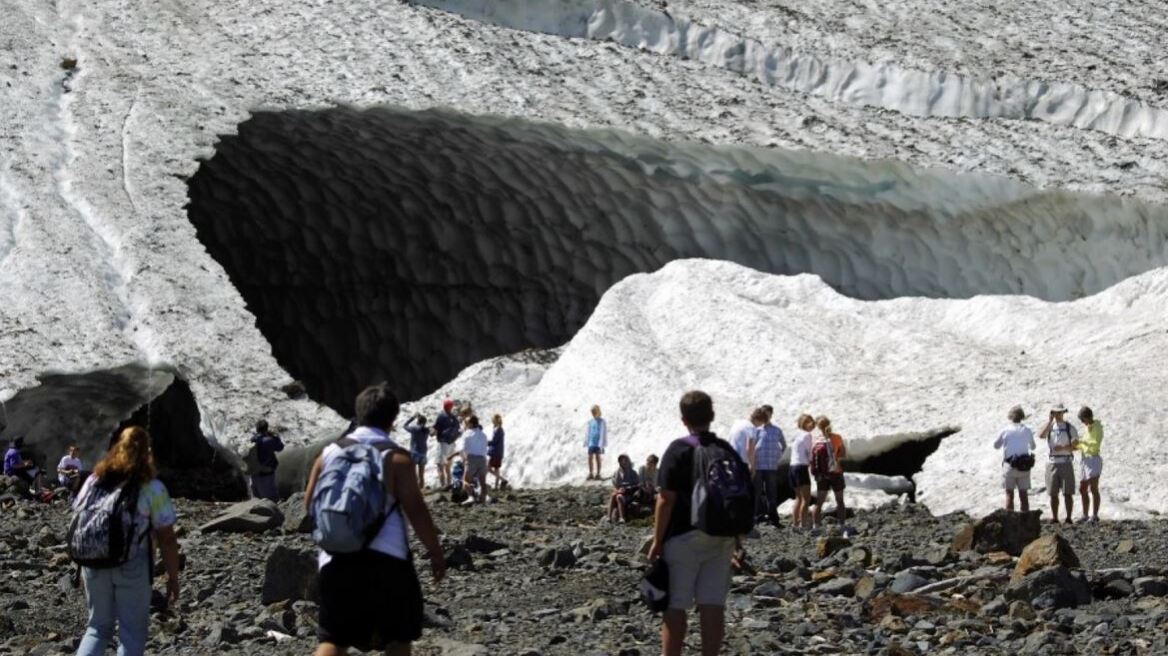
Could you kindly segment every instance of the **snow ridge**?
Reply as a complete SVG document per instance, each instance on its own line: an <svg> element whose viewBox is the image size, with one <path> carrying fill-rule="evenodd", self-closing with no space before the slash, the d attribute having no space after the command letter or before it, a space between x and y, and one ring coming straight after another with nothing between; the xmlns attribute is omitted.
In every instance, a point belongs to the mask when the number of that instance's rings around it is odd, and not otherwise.
<svg viewBox="0 0 1168 656"><path fill-rule="evenodd" d="M1109 91L1089 89L1075 83L1029 79L1008 75L987 79L953 74L943 70L919 70L888 63L837 60L783 46L774 47L714 26L706 26L623 0L568 0L552 3L518 0L408 0L414 4L432 7L503 27L614 43L658 54L693 60L720 67L770 86L827 98L834 102L878 107L920 117L1032 120L1099 131L1124 138L1141 137L1168 140L1168 111Z"/></svg>

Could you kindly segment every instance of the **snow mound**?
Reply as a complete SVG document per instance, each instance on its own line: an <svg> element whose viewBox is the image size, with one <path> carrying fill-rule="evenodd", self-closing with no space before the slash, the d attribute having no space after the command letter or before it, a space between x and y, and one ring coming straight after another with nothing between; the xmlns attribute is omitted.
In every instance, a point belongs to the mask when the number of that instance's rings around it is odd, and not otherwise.
<svg viewBox="0 0 1168 656"><path fill-rule="evenodd" d="M606 293L589 321L533 385L509 388L517 397L492 396L492 404L475 402L481 414L504 412L508 434L507 474L514 483L538 485L580 481L586 476L582 431L592 404L600 404L610 424L609 458L625 452L639 462L685 432L677 419L677 401L684 391L699 387L714 396L720 432L756 404L771 403L781 428L792 433L795 416L804 412L829 415L856 452L880 452L892 445L867 443L870 436L913 432L932 425L960 425L961 432L944 440L915 479L919 498L938 514L962 509L982 514L999 504L1000 454L990 446L1012 405L1021 404L1037 420L1053 402L1092 406L1107 429L1105 503L1111 516L1139 516L1163 507L1164 480L1158 475L1168 460L1158 441L1168 428L1165 392L1168 374L1154 363L1168 344L1163 318L1168 310L1168 269L1159 269L1078 301L1052 303L1026 297L985 296L964 300L907 298L865 302L842 296L813 275L774 276L726 262L683 259L654 273L630 276ZM470 396L493 394L467 384L485 381L475 368L449 387ZM1035 487L1041 487L1041 471L1035 470Z"/></svg>

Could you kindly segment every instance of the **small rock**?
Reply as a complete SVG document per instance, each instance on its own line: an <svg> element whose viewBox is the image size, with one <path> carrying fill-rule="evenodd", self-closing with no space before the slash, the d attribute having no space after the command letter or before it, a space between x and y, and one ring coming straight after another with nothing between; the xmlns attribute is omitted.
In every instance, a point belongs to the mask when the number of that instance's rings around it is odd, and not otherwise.
<svg viewBox="0 0 1168 656"><path fill-rule="evenodd" d="M1010 603L1008 612L1009 617L1016 619L1030 621L1034 620L1036 615L1032 607L1026 601L1017 600Z"/></svg>
<svg viewBox="0 0 1168 656"><path fill-rule="evenodd" d="M895 578L889 588L891 591L902 594L911 592L930 583L929 580L912 572L901 572Z"/></svg>
<svg viewBox="0 0 1168 656"><path fill-rule="evenodd" d="M448 567L452 569L467 570L474 570L474 560L472 555L468 549L462 546L456 545L445 552L445 560Z"/></svg>
<svg viewBox="0 0 1168 656"><path fill-rule="evenodd" d="M1133 540L1129 539L1122 539L1117 545L1115 551L1119 554L1128 554L1135 553L1137 549Z"/></svg>
<svg viewBox="0 0 1168 656"><path fill-rule="evenodd" d="M545 567L562 568L570 568L574 566L578 560L571 549L560 549L550 548L545 550L541 553L539 561L541 566Z"/></svg>
<svg viewBox="0 0 1168 656"><path fill-rule="evenodd" d="M1105 599L1120 599L1130 597L1134 592L1133 584L1125 579L1120 578L1108 582L1101 588L1099 596Z"/></svg>
<svg viewBox="0 0 1168 656"><path fill-rule="evenodd" d="M1004 593L1007 599L1029 601L1033 607L1054 609L1074 607L1090 603L1092 598L1090 586L1081 572L1073 572L1063 567L1051 567L1031 573L1019 581L1011 582Z"/></svg>
<svg viewBox="0 0 1168 656"><path fill-rule="evenodd" d="M1162 576L1138 577L1133 582L1133 588L1135 593L1140 596L1164 596L1168 595L1168 579Z"/></svg>
<svg viewBox="0 0 1168 656"><path fill-rule="evenodd" d="M1080 567L1080 561L1067 540L1057 533L1040 537L1026 546L1011 576L1012 581L1020 580L1032 572L1050 567L1060 566L1072 569Z"/></svg>
<svg viewBox="0 0 1168 656"><path fill-rule="evenodd" d="M850 596L854 595L856 582L852 578L843 577L832 580L820 585L816 590L823 594L839 596Z"/></svg>
<svg viewBox="0 0 1168 656"><path fill-rule="evenodd" d="M1026 513L1014 512L998 509L992 513L962 528L954 538L951 547L956 552L975 550L983 554L995 551L1003 551L1015 556L1020 555L1025 547L1041 535L1040 511L1031 511Z"/></svg>
<svg viewBox="0 0 1168 656"><path fill-rule="evenodd" d="M493 540L472 534L464 540L464 545L466 549L474 553L485 554L489 554L509 548L506 544Z"/></svg>
<svg viewBox="0 0 1168 656"><path fill-rule="evenodd" d="M818 539L816 545L816 555L821 559L832 555L850 546L852 542L847 538L836 536L826 536Z"/></svg>

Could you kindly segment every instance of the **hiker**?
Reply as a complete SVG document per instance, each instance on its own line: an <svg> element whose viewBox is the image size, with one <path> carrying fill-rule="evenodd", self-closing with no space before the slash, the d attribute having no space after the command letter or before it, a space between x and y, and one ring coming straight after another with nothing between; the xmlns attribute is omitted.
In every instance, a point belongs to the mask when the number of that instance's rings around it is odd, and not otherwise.
<svg viewBox="0 0 1168 656"><path fill-rule="evenodd" d="M43 493L43 478L40 469L36 467L33 461L25 458L23 454L24 442L24 437L16 437L12 442L4 457L3 470L4 475L18 478L27 485L26 494L37 495Z"/></svg>
<svg viewBox="0 0 1168 656"><path fill-rule="evenodd" d="M749 443L747 460L753 473L754 486L757 493L758 505L756 513L759 519L764 519L777 528L780 524L777 507L778 501L779 465L786 447L786 442L781 430L770 422L766 409L760 407L751 413L751 423L757 428L754 437Z"/></svg>
<svg viewBox="0 0 1168 656"><path fill-rule="evenodd" d="M601 462L603 453L607 445L607 425L601 414L601 409L597 404L591 407L592 418L587 424L585 438L585 445L588 454L589 472L588 480L600 480L602 476Z"/></svg>
<svg viewBox="0 0 1168 656"><path fill-rule="evenodd" d="M501 415L496 413L492 417L493 430L491 439L488 443L488 472L495 476L495 490L501 490L509 487L509 483L501 474L501 466L503 461L505 433L503 426L503 419Z"/></svg>
<svg viewBox="0 0 1168 656"><path fill-rule="evenodd" d="M425 489L424 476L424 471L427 460L428 440L430 429L427 425L427 418L418 412L405 423L404 428L410 436L410 454L411 462L415 467L419 488Z"/></svg>
<svg viewBox="0 0 1168 656"><path fill-rule="evenodd" d="M166 487L157 477L149 433L141 427L132 426L122 430L119 438L84 483L74 503L74 518L68 539L71 556L80 564L88 611L87 627L76 652L77 656L102 656L113 637L116 623L120 646L118 656L138 656L145 653L152 593L153 543L158 545L167 576L166 597L172 609L179 599L179 549L175 532L176 514ZM128 540L127 551L114 555L108 553L111 542L118 538L110 534L119 525L109 521L110 515L128 518L121 540ZM103 567L86 564L90 558L108 558Z"/></svg>
<svg viewBox="0 0 1168 656"><path fill-rule="evenodd" d="M818 432L812 447L811 468L815 470L816 491L817 497L812 513L812 522L813 530L817 530L821 527L822 508L829 491L834 494L836 506L836 517L845 537L849 536L846 524L847 513L844 501L844 490L846 486L843 472L842 461L846 454L846 449L841 435L833 432L830 418L821 415L815 419Z"/></svg>
<svg viewBox="0 0 1168 656"><path fill-rule="evenodd" d="M343 470L350 457L369 447L376 449L375 481L364 480L363 492L371 484L384 491L383 510L373 525L358 534L380 525L372 540L366 541L354 550L332 554L322 548L318 556L319 576L318 645L315 656L335 656L345 654L350 647L363 651L383 650L389 656L409 656L411 649L410 643L421 636L423 613L422 591L410 552L406 519L427 551L434 583L442 581L446 566L436 527L420 491L414 466L408 452L395 446L389 435L399 411L398 399L386 383L365 388L357 397L355 404L358 427L344 440L327 446L312 466L305 493L307 510L316 517L314 506L341 496L360 469L355 465ZM326 533L318 520L314 537L320 545L336 539L342 531Z"/></svg>
<svg viewBox="0 0 1168 656"><path fill-rule="evenodd" d="M733 423L728 434L728 440L739 455L746 462L750 462L749 453L750 445L754 440L758 429L763 423L757 423L752 420L754 413L760 410L752 411L751 416L745 419L740 419Z"/></svg>
<svg viewBox="0 0 1168 656"><path fill-rule="evenodd" d="M641 482L641 495L645 503L650 505L655 502L657 493L658 466L659 460L658 455L651 454L647 457L645 465L641 466L638 471L638 476Z"/></svg>
<svg viewBox="0 0 1168 656"><path fill-rule="evenodd" d="M1086 435L1073 443L1073 447L1080 452L1080 491L1082 507L1082 521L1098 522L1100 502L1099 483L1103 465L1100 450L1103 437L1103 426L1094 416L1091 408L1083 406L1077 415L1086 428ZM1088 517L1089 493L1093 502L1092 512Z"/></svg>
<svg viewBox="0 0 1168 656"><path fill-rule="evenodd" d="M1014 491L1017 490L1021 512L1029 512L1028 492L1031 485L1031 470L1035 462L1032 451L1036 448L1034 436L1031 430L1022 424L1025 414L1021 406L1013 406L1008 413L1009 424L1001 431L993 444L995 449L1003 449L1003 487L1005 491L1005 510L1014 511Z"/></svg>
<svg viewBox="0 0 1168 656"><path fill-rule="evenodd" d="M1060 403L1051 409L1049 418L1040 431L1039 437L1047 442L1049 452L1045 480L1047 490L1050 495L1051 521L1058 524L1059 498L1060 491L1065 501L1066 523L1072 523L1075 480L1073 462L1073 444L1078 438L1077 432L1074 426L1065 421L1066 407Z"/></svg>
<svg viewBox="0 0 1168 656"><path fill-rule="evenodd" d="M465 461L465 467L462 481L470 491L473 496L464 503L467 505L473 504L477 499L477 503L486 503L488 499L488 485L487 481L488 461L488 440L481 426L477 416L471 414L466 421L467 427L462 436L463 444L462 455Z"/></svg>
<svg viewBox="0 0 1168 656"><path fill-rule="evenodd" d="M453 413L454 402L447 398L443 403L443 410L438 415L434 422L433 433L436 437L439 449L437 465L440 487L445 488L451 486L451 458L456 452L456 442L460 434L460 430L458 417Z"/></svg>
<svg viewBox="0 0 1168 656"><path fill-rule="evenodd" d="M668 568L668 608L664 614L662 628L662 653L666 656L679 656L682 652L687 626L687 611L696 604L700 620L702 656L716 656L721 650L725 629L725 606L731 578L731 558L742 535L752 530L755 504L749 478L749 470L730 444L708 431L715 415L711 398L703 392L691 391L682 396L679 406L682 421L689 433L687 437L673 441L664 453L659 471L659 493L655 511L653 541L648 554L650 562L663 557ZM695 457L706 463L715 458L718 471L729 472L732 476L708 477L704 469L695 466ZM696 509L692 507L695 488L703 485L701 499L719 498L727 503L717 505L703 503ZM720 485L712 494L709 490L712 485Z"/></svg>
<svg viewBox="0 0 1168 656"><path fill-rule="evenodd" d="M270 430L267 420L258 420L255 426L255 434L251 437L251 441L256 451L256 459L259 467L251 477L251 490L253 497L275 501L279 501L279 496L276 484L276 472L278 465L277 452L284 450L284 444L279 436Z"/></svg>
<svg viewBox="0 0 1168 656"><path fill-rule="evenodd" d="M610 497L608 512L608 521L613 522L626 523L626 512L628 505L636 499L641 486L641 479L633 467L631 459L625 454L621 454L618 458L618 468L612 478L613 491Z"/></svg>
<svg viewBox="0 0 1168 656"><path fill-rule="evenodd" d="M791 455L789 473L789 482L795 494L794 506L792 512L793 529L799 530L808 528L811 499L811 484L809 467L813 440L811 432L815 426L815 421L810 415L804 414L799 416L796 423L799 431L793 441Z"/></svg>
<svg viewBox="0 0 1168 656"><path fill-rule="evenodd" d="M76 494L83 482L81 475L82 462L79 457L79 448L75 445L70 445L67 450L66 454L62 457L57 466L58 481L60 485L68 490L71 496Z"/></svg>

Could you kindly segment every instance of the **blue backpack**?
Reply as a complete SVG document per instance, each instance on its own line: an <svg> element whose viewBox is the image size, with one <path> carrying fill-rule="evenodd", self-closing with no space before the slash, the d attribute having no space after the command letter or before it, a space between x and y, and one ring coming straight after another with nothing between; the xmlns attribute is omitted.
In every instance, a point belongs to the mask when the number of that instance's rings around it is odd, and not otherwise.
<svg viewBox="0 0 1168 656"><path fill-rule="evenodd" d="M693 449L693 477L694 485L691 500L691 522L694 527L712 536L740 536L748 533L754 528L755 516L755 492L749 468L734 449L726 442L710 434L713 439L704 445L695 435L683 438Z"/></svg>
<svg viewBox="0 0 1168 656"><path fill-rule="evenodd" d="M386 494L381 473L386 451L401 450L390 442L372 445L345 438L335 444L343 450L328 461L318 476L311 505L315 528L313 532L313 540L324 551L331 554L355 553L364 550L380 531L386 519L396 508L396 503L386 511Z"/></svg>

